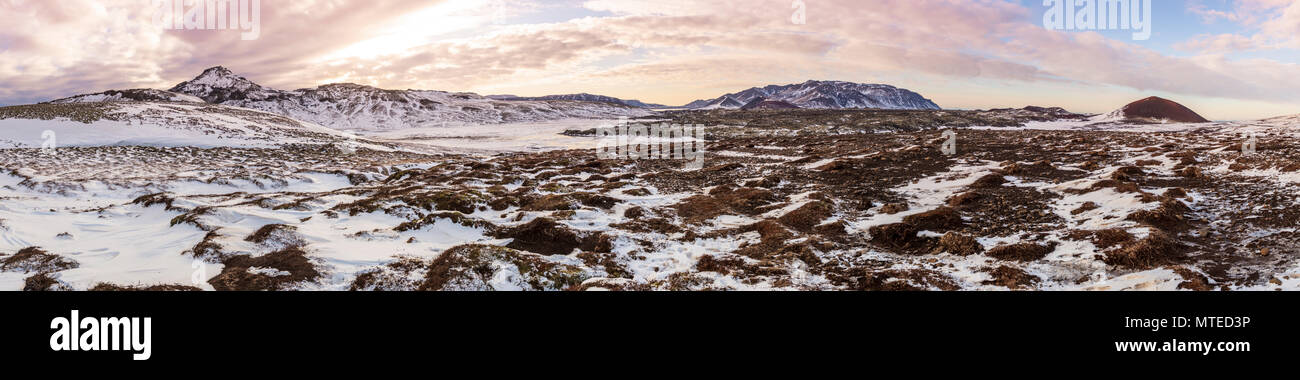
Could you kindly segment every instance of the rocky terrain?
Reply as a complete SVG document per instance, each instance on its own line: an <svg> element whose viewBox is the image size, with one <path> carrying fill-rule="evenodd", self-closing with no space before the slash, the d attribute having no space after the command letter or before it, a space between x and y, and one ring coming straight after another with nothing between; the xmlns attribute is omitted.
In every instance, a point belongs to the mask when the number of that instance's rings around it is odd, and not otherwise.
<svg viewBox="0 0 1300 380"><path fill-rule="evenodd" d="M289 145L276 148L205 148L93 147L61 149L53 157L31 149L0 149L0 264L0 289L95 290L932 290L1266 290L1299 288L1300 151L1296 143L1297 117L1250 122L1201 124L1178 131L1088 129L1087 116L1047 117L1061 110L1027 108L986 111L716 110L665 113L670 122L707 126L707 165L696 171L675 160L599 160L591 149L519 153L437 155L364 147L344 155L330 145ZM1258 135L1256 153L1242 154L1243 131ZM1080 128L1027 129L1040 118ZM955 154L944 154L945 127L953 127Z"/></svg>

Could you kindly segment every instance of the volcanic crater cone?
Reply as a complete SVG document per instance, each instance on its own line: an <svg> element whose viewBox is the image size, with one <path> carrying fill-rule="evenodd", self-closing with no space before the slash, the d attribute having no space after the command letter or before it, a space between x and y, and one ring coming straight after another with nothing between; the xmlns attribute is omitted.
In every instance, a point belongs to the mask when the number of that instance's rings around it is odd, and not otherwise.
<svg viewBox="0 0 1300 380"><path fill-rule="evenodd" d="M1211 122L1192 110L1176 102L1166 99L1152 96L1129 104L1107 115L1107 119L1118 119L1157 122L1200 123Z"/></svg>

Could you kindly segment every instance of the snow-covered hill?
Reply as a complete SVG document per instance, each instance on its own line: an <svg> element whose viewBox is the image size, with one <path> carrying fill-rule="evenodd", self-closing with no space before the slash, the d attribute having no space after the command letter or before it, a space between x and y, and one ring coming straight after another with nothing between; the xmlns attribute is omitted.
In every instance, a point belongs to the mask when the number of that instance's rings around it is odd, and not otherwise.
<svg viewBox="0 0 1300 380"><path fill-rule="evenodd" d="M1190 109L1176 102L1158 97L1149 97L1128 104L1112 112L1094 117L1091 121L1098 122L1155 123L1161 124L1168 123L1208 123L1209 121Z"/></svg>
<svg viewBox="0 0 1300 380"><path fill-rule="evenodd" d="M738 109L743 107L746 103L735 99L730 96L724 96L705 103L694 102L686 106L686 108L705 110L724 109Z"/></svg>
<svg viewBox="0 0 1300 380"><path fill-rule="evenodd" d="M180 147L271 147L289 144L316 144L355 143L373 148L383 148L344 133L315 124L261 111L203 103L142 102L132 101L79 102L51 103L0 108L0 148L38 148L51 141L57 147L80 146L114 146L123 145Z"/></svg>
<svg viewBox="0 0 1300 380"><path fill-rule="evenodd" d="M638 100L626 100L614 97L584 93L579 94L551 95L536 97L522 97L510 95L501 95L487 96L490 98L499 100L518 101L544 101L563 100L593 102L610 103L640 108L663 108L668 106L657 104L644 103Z"/></svg>
<svg viewBox="0 0 1300 380"><path fill-rule="evenodd" d="M213 67L192 80L178 84L171 91L195 96L208 102L266 111L342 130L388 130L449 124L487 124L568 119L586 119L649 116L651 111L620 104L597 102L561 100L529 101L503 101L469 93L416 90L389 90L354 84L330 84L314 88L289 91L272 89L257 84L222 67Z"/></svg>
<svg viewBox="0 0 1300 380"><path fill-rule="evenodd" d="M66 98L59 99L48 102L54 104L81 103L125 101L182 102L187 102L204 103L203 99L190 95L153 89L131 89L127 90L112 90L99 93L78 95Z"/></svg>
<svg viewBox="0 0 1300 380"><path fill-rule="evenodd" d="M882 84L865 84L837 81L809 81L801 84L775 85L753 88L736 93L724 95L719 98L700 100L687 104L684 108L697 109L735 109L740 108L758 98L765 98L772 101L782 101L790 103L801 108L826 109L863 108L901 110L937 110L941 108L932 101L912 91Z"/></svg>
<svg viewBox="0 0 1300 380"><path fill-rule="evenodd" d="M1294 115L1290 115L1274 117L1261 120L1260 122L1275 125L1300 126L1300 114L1296 114Z"/></svg>

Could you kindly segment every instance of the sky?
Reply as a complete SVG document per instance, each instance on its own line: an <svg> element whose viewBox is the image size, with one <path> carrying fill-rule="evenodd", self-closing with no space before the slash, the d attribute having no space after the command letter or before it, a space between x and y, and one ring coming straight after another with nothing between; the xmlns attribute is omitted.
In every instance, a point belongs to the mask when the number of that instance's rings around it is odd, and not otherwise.
<svg viewBox="0 0 1300 380"><path fill-rule="evenodd" d="M1075 112L1104 113L1141 98L1156 95L1177 101L1214 120L1245 120L1300 113L1300 0L1151 0L1150 38L1134 39L1135 30L1060 30L1045 24L1044 17L1052 8L1042 0L264 0L248 3L260 11L256 39L245 39L245 30L166 29L157 20L163 0L0 0L0 95L0 105L26 104L79 94L129 88L168 88L218 64L270 88L295 89L345 81L393 89L421 89L529 96L586 92L675 106L756 86L826 80L889 84L913 90L952 110L1032 106L1061 106ZM1141 0L1124 0L1144 10Z"/></svg>

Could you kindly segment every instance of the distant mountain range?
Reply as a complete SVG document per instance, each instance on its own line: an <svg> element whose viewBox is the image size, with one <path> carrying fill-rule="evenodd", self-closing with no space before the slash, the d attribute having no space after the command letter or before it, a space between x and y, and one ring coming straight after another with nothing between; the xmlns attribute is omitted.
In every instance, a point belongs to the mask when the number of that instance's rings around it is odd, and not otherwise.
<svg viewBox="0 0 1300 380"><path fill-rule="evenodd" d="M551 95L538 97L523 97L512 95L489 95L492 99L510 101L531 101L564 100L609 103L641 108L728 109L791 109L800 108L823 109L879 109L902 110L940 110L937 104L912 91L882 84L865 84L837 81L809 81L798 84L757 87L711 99L698 100L683 106L675 107L658 104L649 104L636 100L626 100L609 96L586 94Z"/></svg>
<svg viewBox="0 0 1300 380"><path fill-rule="evenodd" d="M70 97L47 102L53 104L129 101L158 102L190 102L226 105L268 112L340 130L384 130L443 125L447 123L481 124L557 120L649 116L652 112L643 108L616 103L557 99L504 101L467 93L413 90L388 90L357 84L330 84L312 88L287 91L264 87L219 65L206 70L193 79L178 84L167 91L151 89L116 90Z"/></svg>
<svg viewBox="0 0 1300 380"><path fill-rule="evenodd" d="M576 118L614 118L622 116L634 117L651 115L650 111L621 104L559 100L521 101L504 101L469 93L416 90L389 90L355 84L331 84L313 88L288 91L267 88L252 82L223 67L213 67L192 80L181 83L170 89L171 92L195 96L211 103L230 105L275 113L337 129L360 130L384 130L441 125L447 123L498 123L553 120Z"/></svg>
<svg viewBox="0 0 1300 380"><path fill-rule="evenodd" d="M937 110L941 109L937 104L915 92L883 84L865 84L837 81L810 81L799 84L777 85L757 87L711 99L698 100L688 104L683 108L694 109L740 109L757 99L784 102L800 108L827 109L877 109L900 110Z"/></svg>
<svg viewBox="0 0 1300 380"><path fill-rule="evenodd" d="M1044 107L1031 105L1023 108L1002 108L980 111L980 115L1036 121L1045 121L1068 120L1085 121L1095 115L1074 113L1060 107Z"/></svg>
<svg viewBox="0 0 1300 380"><path fill-rule="evenodd" d="M116 90L74 96L46 102L50 104L86 103L124 101L215 104L258 110L339 130L386 130L438 126L449 123L474 124L650 116L659 108L701 109L849 109L940 110L939 105L915 92L883 84L865 84L837 81L810 81L798 84L757 87L713 99L699 100L678 108L587 93L525 97L510 95L481 96L473 93L420 90L388 90L364 85L345 83L293 90L279 90L260 85L222 66L207 69L191 80L180 83L167 90L147 89Z"/></svg>
<svg viewBox="0 0 1300 380"><path fill-rule="evenodd" d="M489 95L488 98L507 101L549 101L562 100L610 103L640 108L668 108L665 105L644 103L638 100L626 100L608 96L581 93L579 94L551 95L536 97L522 97L511 95Z"/></svg>

